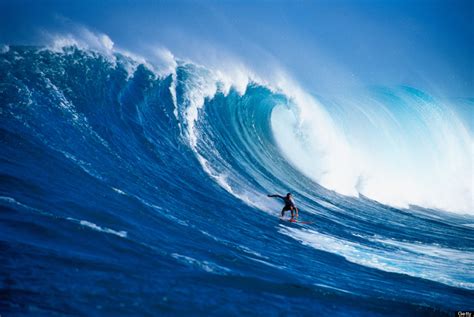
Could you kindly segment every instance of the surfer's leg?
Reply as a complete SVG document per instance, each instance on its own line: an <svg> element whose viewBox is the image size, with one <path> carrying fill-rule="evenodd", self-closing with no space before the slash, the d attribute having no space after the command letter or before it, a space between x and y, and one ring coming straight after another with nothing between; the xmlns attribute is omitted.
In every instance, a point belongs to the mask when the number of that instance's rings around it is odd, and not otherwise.
<svg viewBox="0 0 474 317"><path fill-rule="evenodd" d="M281 211L281 217L285 217L284 216L286 210L286 207L283 207Z"/></svg>
<svg viewBox="0 0 474 317"><path fill-rule="evenodd" d="M294 216L294 208L292 207L290 207L291 213L291 217L293 220Z"/></svg>

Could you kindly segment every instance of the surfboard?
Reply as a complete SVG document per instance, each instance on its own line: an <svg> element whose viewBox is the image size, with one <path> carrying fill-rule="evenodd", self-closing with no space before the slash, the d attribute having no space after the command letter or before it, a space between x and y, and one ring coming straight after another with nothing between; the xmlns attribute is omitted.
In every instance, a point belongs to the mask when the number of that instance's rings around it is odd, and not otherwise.
<svg viewBox="0 0 474 317"><path fill-rule="evenodd" d="M297 224L312 224L315 222L307 221L301 221L294 219L288 219L278 218L282 221L284 221Z"/></svg>

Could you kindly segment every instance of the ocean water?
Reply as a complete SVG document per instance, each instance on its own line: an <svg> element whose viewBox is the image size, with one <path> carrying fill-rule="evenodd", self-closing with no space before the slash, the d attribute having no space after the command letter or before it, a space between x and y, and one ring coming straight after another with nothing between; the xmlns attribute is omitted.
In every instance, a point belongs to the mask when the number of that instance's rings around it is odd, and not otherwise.
<svg viewBox="0 0 474 317"><path fill-rule="evenodd" d="M457 154L467 149L461 123L442 121L450 116L425 93L410 87L375 88L372 100L359 112L368 114L381 135L400 135L380 154L389 160L398 150L397 168L410 172L421 171L412 188L400 180L404 172L379 165L369 154L382 139L376 139L374 131L350 128L344 107L333 105L330 111L302 106L306 99L252 80L239 86L224 80L208 68L179 60L169 74L160 74L150 65L118 53L108 55L71 46L56 50L42 47L10 46L0 53L0 315L62 316L67 315L98 316L201 316L244 315L293 316L409 316L453 315L455 310L474 309L474 218L472 214L472 197L461 190L467 172L461 168L473 158ZM443 130L443 137L437 140L448 144L438 161L406 163L413 137L405 134L419 129L421 139ZM312 224L294 224L278 219L281 203L265 196L270 193L284 194L291 190L300 209L300 218ZM428 172L432 166L449 160L462 170L446 176ZM362 154L350 148L355 142L333 127L343 122L347 133L368 141L356 147L367 150ZM405 122L405 130L390 124L394 116L376 105L389 104ZM429 146L415 148L419 158L435 153ZM372 165L371 177L361 176ZM446 180L459 174L451 184Z"/></svg>

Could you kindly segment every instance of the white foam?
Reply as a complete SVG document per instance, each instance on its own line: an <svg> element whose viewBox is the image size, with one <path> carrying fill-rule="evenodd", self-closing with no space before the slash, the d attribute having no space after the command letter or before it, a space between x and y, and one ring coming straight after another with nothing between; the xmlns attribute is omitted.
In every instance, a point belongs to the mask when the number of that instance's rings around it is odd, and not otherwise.
<svg viewBox="0 0 474 317"><path fill-rule="evenodd" d="M157 211L162 215L167 218L183 226L189 226L189 224L185 221L178 218L174 216L169 212L165 210L160 206L148 202L140 197L136 195L127 194L132 197L133 197L138 200L143 204Z"/></svg>
<svg viewBox="0 0 474 317"><path fill-rule="evenodd" d="M10 204L16 205L26 209L40 212L38 209L28 206L18 201L11 197L5 196L0 196L0 201L2 201L6 202Z"/></svg>
<svg viewBox="0 0 474 317"><path fill-rule="evenodd" d="M191 257L183 255L176 253L172 253L171 256L180 262L189 266L198 268L202 270L210 273L219 274L224 274L231 271L230 270L230 269L218 265L212 262L208 261L200 261Z"/></svg>
<svg viewBox="0 0 474 317"><path fill-rule="evenodd" d="M125 196L127 196L129 195L125 192L117 188L113 187L112 188L113 190L118 193Z"/></svg>
<svg viewBox="0 0 474 317"><path fill-rule="evenodd" d="M268 266L282 270L285 270L286 268L286 267L270 263L270 262L263 260L252 257L246 257L249 259L256 262L261 263Z"/></svg>
<svg viewBox="0 0 474 317"><path fill-rule="evenodd" d="M64 219L74 222L94 230L102 232L119 236L123 238L127 238L127 231L118 231L108 228L99 226L93 223L88 221L75 219L70 217L65 218L59 217L51 213L42 211L38 209L31 207L19 202L13 198L5 196L0 196L0 201L4 201L21 207L30 210L37 212L43 215L57 218Z"/></svg>
<svg viewBox="0 0 474 317"><path fill-rule="evenodd" d="M398 241L377 237L368 239L382 245L382 248L376 248L356 243L312 230L304 229L302 230L281 226L279 232L295 239L306 245L310 246L316 249L342 256L348 261L365 266L385 271L406 274L412 276L439 282L448 285L469 289L474 289L474 279L471 273L474 262L474 251L450 249L436 245Z"/></svg>
<svg viewBox="0 0 474 317"><path fill-rule="evenodd" d="M77 165L85 172L91 176L100 180L105 180L99 174L92 169L91 164L79 159L72 154L62 150L57 150L61 153L67 158L73 162Z"/></svg>
<svg viewBox="0 0 474 317"><path fill-rule="evenodd" d="M0 48L0 54L5 54L5 53L9 52L10 48L8 45L1 45Z"/></svg>
<svg viewBox="0 0 474 317"><path fill-rule="evenodd" d="M264 256L258 252L257 252L242 245L240 245L237 247L246 253L247 253L251 255L256 256L260 258L266 259L270 259L268 257Z"/></svg>
<svg viewBox="0 0 474 317"><path fill-rule="evenodd" d="M127 232L125 231L117 231L109 228L103 227L100 226L88 221L82 220L78 220L71 218L67 218L67 219L75 222L79 222L79 224L86 227L94 230L97 231L114 235L124 238L128 237L127 236Z"/></svg>
<svg viewBox="0 0 474 317"><path fill-rule="evenodd" d="M179 121L179 117L177 97L176 87L177 77L176 73L174 72L172 75L172 81L170 85L169 89L172 99L174 107L173 113L175 117L178 121L178 125L181 132L182 127L181 126L181 122Z"/></svg>
<svg viewBox="0 0 474 317"><path fill-rule="evenodd" d="M345 210L334 205L330 203L319 199L313 198L317 203L323 206L328 209L339 212L346 212Z"/></svg>

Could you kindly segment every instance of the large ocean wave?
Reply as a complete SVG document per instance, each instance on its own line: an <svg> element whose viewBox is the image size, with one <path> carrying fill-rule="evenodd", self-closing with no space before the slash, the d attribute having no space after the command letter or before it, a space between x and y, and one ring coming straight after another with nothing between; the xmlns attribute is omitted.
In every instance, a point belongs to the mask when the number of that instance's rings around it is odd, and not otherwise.
<svg viewBox="0 0 474 317"><path fill-rule="evenodd" d="M412 87L372 87L362 93L334 97L310 95L289 80L269 83L250 75L234 78L219 71L169 56L166 68L124 53L95 51L64 44L54 48L6 46L0 55L1 185L3 269L5 280L2 288L11 293L3 302L5 310L19 311L95 313L152 313L249 313L276 312L301 313L349 310L362 314L424 311L441 314L454 309L472 308L474 252L472 182L472 132L448 104ZM266 197L266 193L293 191L301 210L301 217L316 222L305 227L277 221L280 205ZM94 304L90 311L82 307L85 302ZM54 299L45 299L44 292L54 294ZM243 303L253 302L251 310Z"/></svg>

